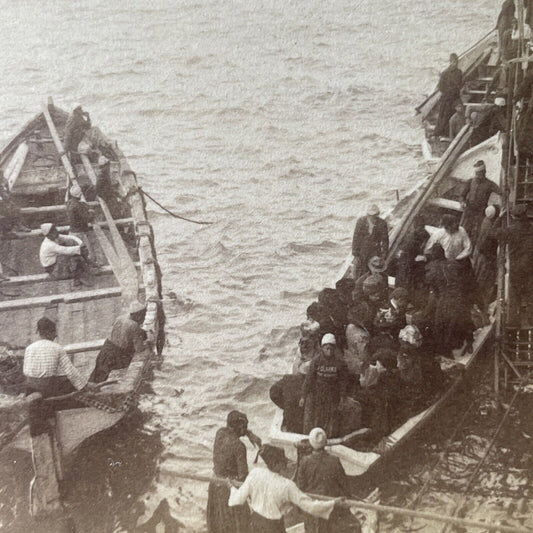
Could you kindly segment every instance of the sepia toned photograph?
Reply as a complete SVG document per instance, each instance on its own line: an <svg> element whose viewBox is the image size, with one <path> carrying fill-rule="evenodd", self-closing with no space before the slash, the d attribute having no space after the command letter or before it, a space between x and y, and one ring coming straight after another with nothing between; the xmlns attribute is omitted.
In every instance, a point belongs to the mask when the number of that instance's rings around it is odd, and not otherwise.
<svg viewBox="0 0 533 533"><path fill-rule="evenodd" d="M4 0L0 36L3 89L0 101L0 533L527 533L533 528L533 0L283 0L51 0Z"/></svg>

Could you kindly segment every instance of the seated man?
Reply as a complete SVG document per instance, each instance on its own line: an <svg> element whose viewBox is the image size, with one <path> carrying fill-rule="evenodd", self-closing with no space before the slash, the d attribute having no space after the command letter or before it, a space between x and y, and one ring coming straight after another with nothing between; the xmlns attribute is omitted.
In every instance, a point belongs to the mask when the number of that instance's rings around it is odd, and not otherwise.
<svg viewBox="0 0 533 533"><path fill-rule="evenodd" d="M146 307L140 303L135 301L130 304L128 315L119 316L113 325L111 333L105 342L97 357L95 369L91 375L90 381L95 382L101 382L106 380L112 370L128 367L135 353L143 351L146 347L146 332L141 328L146 314Z"/></svg>
<svg viewBox="0 0 533 533"><path fill-rule="evenodd" d="M37 323L37 328L40 338L28 346L25 351L23 367L23 373L26 379L27 393L40 392L44 397L57 396L84 389L87 385L87 379L82 376L77 368L73 365L62 346L53 341L57 335L55 322L44 316Z"/></svg>
<svg viewBox="0 0 533 533"><path fill-rule="evenodd" d="M54 224L50 223L41 224L41 231L44 237L45 237L41 245L39 254L40 262L44 269L55 280L74 279L74 285L92 285L87 279L82 279L83 276L88 273L88 266L86 260L82 255L82 248L83 244L80 238L71 235L67 236L59 234Z"/></svg>

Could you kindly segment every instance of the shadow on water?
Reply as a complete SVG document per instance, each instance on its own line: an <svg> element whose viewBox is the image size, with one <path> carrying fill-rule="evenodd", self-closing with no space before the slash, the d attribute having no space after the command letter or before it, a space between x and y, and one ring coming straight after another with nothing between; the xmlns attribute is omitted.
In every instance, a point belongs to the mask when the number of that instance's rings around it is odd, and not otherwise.
<svg viewBox="0 0 533 533"><path fill-rule="evenodd" d="M138 502L139 497L149 488L155 477L157 461L163 449L159 432L149 433L143 429L143 416L137 411L112 428L95 436L83 443L66 466L63 488L67 511L71 518L69 527L39 520L35 522L29 514L29 484L33 474L30 455L20 452L11 451L0 460L0 473L2 480L0 491L0 530L11 533L56 533L63 527L65 531L80 533L104 533L116 531L134 531L139 518L144 512L144 505Z"/></svg>

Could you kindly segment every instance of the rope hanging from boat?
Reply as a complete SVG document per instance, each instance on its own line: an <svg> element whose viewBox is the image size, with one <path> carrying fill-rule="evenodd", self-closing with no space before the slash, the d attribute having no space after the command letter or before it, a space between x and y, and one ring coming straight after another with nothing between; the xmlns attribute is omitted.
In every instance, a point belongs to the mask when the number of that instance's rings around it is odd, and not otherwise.
<svg viewBox="0 0 533 533"><path fill-rule="evenodd" d="M199 221L187 218L183 216L177 214L169 210L156 200L139 186L137 190L163 210L175 218L177 218L189 222L196 224L203 225L209 225L214 223L210 221Z"/></svg>

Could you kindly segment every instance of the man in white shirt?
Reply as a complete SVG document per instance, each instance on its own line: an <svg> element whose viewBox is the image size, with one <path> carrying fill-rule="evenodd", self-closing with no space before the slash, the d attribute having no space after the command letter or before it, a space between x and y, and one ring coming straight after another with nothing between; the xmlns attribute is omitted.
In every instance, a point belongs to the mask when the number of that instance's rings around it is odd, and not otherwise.
<svg viewBox="0 0 533 533"><path fill-rule="evenodd" d="M26 379L27 392L40 392L44 397L51 396L56 396L84 389L87 385L88 380L81 375L79 371L72 363L62 346L54 341L57 335L55 322L44 316L36 323L40 339L29 345L25 351L23 366L23 373Z"/></svg>
<svg viewBox="0 0 533 533"><path fill-rule="evenodd" d="M45 237L41 245L39 255L41 264L47 273L54 279L74 279L74 285L90 285L92 284L82 277L88 273L88 268L87 263L82 254L83 241L74 235L60 235L54 224L49 223L41 224L41 231L44 237Z"/></svg>
<svg viewBox="0 0 533 533"><path fill-rule="evenodd" d="M443 247L446 259L460 261L464 259L469 258L472 252L472 245L469 237L464 228L460 226L457 218L452 215L444 215L442 221L442 228L440 228L431 235L424 249L425 254L428 254L434 244L438 243Z"/></svg>
<svg viewBox="0 0 533 533"><path fill-rule="evenodd" d="M279 474L286 466L286 458L282 449L267 444L263 446L259 453L268 468L254 468L248 475L242 486L237 490L232 486L228 506L242 505L249 498L249 504L252 511L251 522L251 531L259 531L263 533L285 533L283 514L291 504L310 514L327 520L336 504L345 505L340 498L326 501L314 500L301 491L293 481Z"/></svg>

